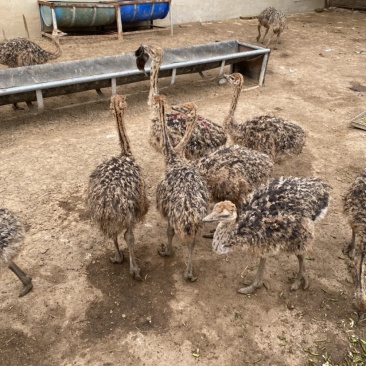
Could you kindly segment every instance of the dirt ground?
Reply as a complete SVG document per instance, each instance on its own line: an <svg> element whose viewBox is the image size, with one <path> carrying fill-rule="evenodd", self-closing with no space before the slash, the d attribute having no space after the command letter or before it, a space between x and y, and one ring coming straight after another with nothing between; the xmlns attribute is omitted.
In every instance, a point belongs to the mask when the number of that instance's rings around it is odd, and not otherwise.
<svg viewBox="0 0 366 366"><path fill-rule="evenodd" d="M310 281L310 289L290 292L290 282L297 270L297 257L280 254L270 259L265 274L266 286L251 296L238 295L235 291L256 272L258 259L240 250L221 257L212 252L210 240L200 238L195 249L194 266L199 281L187 284L183 278L186 251L177 238L174 242L175 255L171 258L160 258L156 251L166 239L166 223L155 210L155 190L164 168L162 158L148 144L149 111L147 105L148 81L120 87L118 91L128 97L127 128L135 157L144 169L151 205L145 221L136 228L136 254L144 279L140 283L130 277L128 259L121 266L109 263L114 249L91 223L84 204L85 190L89 174L101 161L118 153L119 149L115 123L107 99L100 99L94 91L46 99L44 113L38 116L35 111L13 111L11 106L0 107L0 206L16 211L26 228L25 244L16 262L33 277L34 290L22 299L17 297L21 284L9 270L2 269L0 275L0 365L125 365L221 365L366 365L366 324L356 324L356 314L352 306L353 288L350 262L342 253L342 248L350 237L350 230L342 213L341 196L366 164L366 131L350 128L350 120L366 108L366 54L357 52L366 50L366 13L331 11L289 16L289 26L284 33L278 50L272 50L264 87L242 92L237 114L242 120L265 113L277 114L300 125L307 131L307 144L302 154L275 168L274 175L319 176L332 186L332 202L327 217L318 225L313 249L307 254L307 268ZM223 22L195 23L175 28L173 38L168 31L126 35L122 42L115 40L63 40L63 61L135 51L141 42L173 47L231 39L255 43L257 21L238 19ZM196 74L179 77L175 86L168 88L169 80L160 79L160 87L172 103L195 101L200 114L220 123L229 107L232 89L212 81L204 81ZM207 75L217 75L216 69ZM42 40L44 47L52 47Z"/></svg>

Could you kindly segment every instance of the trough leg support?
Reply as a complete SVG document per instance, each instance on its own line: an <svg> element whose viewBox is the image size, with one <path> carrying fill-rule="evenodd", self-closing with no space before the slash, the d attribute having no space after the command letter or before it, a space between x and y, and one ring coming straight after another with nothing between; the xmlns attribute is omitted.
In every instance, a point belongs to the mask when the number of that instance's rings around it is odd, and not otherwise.
<svg viewBox="0 0 366 366"><path fill-rule="evenodd" d="M56 17L54 8L52 6L51 11L52 19L53 27L54 31L57 31L58 30Z"/></svg>
<svg viewBox="0 0 366 366"><path fill-rule="evenodd" d="M38 112L41 113L44 111L44 106L43 99L42 90L36 90L36 95L38 108Z"/></svg>
<svg viewBox="0 0 366 366"><path fill-rule="evenodd" d="M121 12L118 4L117 6L116 4L115 9L115 13L117 25L118 39L119 40L123 40L123 34L122 21L122 17Z"/></svg>
<svg viewBox="0 0 366 366"><path fill-rule="evenodd" d="M104 98L105 96L103 92L102 92L100 88L96 89L95 89L99 97Z"/></svg>
<svg viewBox="0 0 366 366"><path fill-rule="evenodd" d="M226 60L223 60L221 66L219 73L219 78L221 78L224 73L225 61Z"/></svg>
<svg viewBox="0 0 366 366"><path fill-rule="evenodd" d="M268 53L264 55L262 63L261 70L259 78L259 86L262 86L264 82L266 68L267 66L269 54Z"/></svg>
<svg viewBox="0 0 366 366"><path fill-rule="evenodd" d="M172 37L173 35L173 27L172 16L172 12L171 5L169 2L169 10L170 26L170 31Z"/></svg>
<svg viewBox="0 0 366 366"><path fill-rule="evenodd" d="M111 81L111 93L112 95L116 95L117 91L116 90L116 78L112 78Z"/></svg>
<svg viewBox="0 0 366 366"><path fill-rule="evenodd" d="M175 67L172 71L172 77L170 85L174 85L176 77L176 69Z"/></svg>

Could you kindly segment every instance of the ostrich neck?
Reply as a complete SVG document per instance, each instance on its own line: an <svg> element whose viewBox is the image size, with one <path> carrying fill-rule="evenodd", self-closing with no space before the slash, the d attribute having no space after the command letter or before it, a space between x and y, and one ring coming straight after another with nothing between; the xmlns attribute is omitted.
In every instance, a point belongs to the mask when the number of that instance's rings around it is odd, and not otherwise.
<svg viewBox="0 0 366 366"><path fill-rule="evenodd" d="M150 70L150 88L148 100L148 104L150 107L153 103L153 96L158 94L158 76L161 62L160 60L152 59Z"/></svg>
<svg viewBox="0 0 366 366"><path fill-rule="evenodd" d="M196 125L196 115L192 115L194 116L188 116L186 120L186 128L185 133L180 142L174 147L174 151L176 152L178 156L184 158L184 151L190 139L194 129Z"/></svg>
<svg viewBox="0 0 366 366"><path fill-rule="evenodd" d="M235 86L235 87L232 98L230 108L228 114L225 119L223 125L226 132L231 131L234 129L234 118L238 102L239 97L241 92L241 85L239 86Z"/></svg>
<svg viewBox="0 0 366 366"><path fill-rule="evenodd" d="M52 40L56 47L56 51L53 53L50 52L49 57L49 59L55 59L59 58L62 54L62 52L60 44L58 39L57 38L53 38Z"/></svg>
<svg viewBox="0 0 366 366"><path fill-rule="evenodd" d="M172 147L170 140L168 135L166 122L165 119L165 107L162 103L159 108L159 118L161 129L161 133L163 152L165 158L165 162L167 166L171 166L179 161L177 157L177 155Z"/></svg>
<svg viewBox="0 0 366 366"><path fill-rule="evenodd" d="M213 247L218 247L219 245L228 244L236 225L236 220L231 220L233 221L225 222L220 222L216 228L213 239L212 243Z"/></svg>
<svg viewBox="0 0 366 366"><path fill-rule="evenodd" d="M119 138L120 145L121 149L121 154L124 155L128 156L132 156L132 152L131 152L129 140L127 135L126 132L124 121L124 110L116 107L114 107L114 112L116 120Z"/></svg>

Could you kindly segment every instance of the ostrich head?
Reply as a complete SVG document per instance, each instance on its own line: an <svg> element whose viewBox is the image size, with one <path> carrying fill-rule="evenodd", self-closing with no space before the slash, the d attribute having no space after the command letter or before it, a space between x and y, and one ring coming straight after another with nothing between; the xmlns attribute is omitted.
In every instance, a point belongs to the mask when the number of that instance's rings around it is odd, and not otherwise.
<svg viewBox="0 0 366 366"><path fill-rule="evenodd" d="M230 201L223 201L216 204L215 205L212 212L210 214L203 218L203 222L215 222L217 221L226 223L227 222L232 222L236 220L237 216L237 210L235 204L234 204Z"/></svg>
<svg viewBox="0 0 366 366"><path fill-rule="evenodd" d="M156 63L160 65L162 61L163 57L163 51L161 47L157 46L147 45L141 44L139 48L134 52L136 59L136 64L139 70L145 72L144 68L150 56L150 58Z"/></svg>
<svg viewBox="0 0 366 366"><path fill-rule="evenodd" d="M233 223L235 223L237 216L237 210L235 205L230 201L223 201L216 204L215 205L212 212L210 214L203 218L203 222L215 222L219 221L219 225L216 230L212 243L212 247L213 251L219 254L227 254L230 250L232 243L229 241L222 241L220 233L217 234L220 226L224 227Z"/></svg>
<svg viewBox="0 0 366 366"><path fill-rule="evenodd" d="M241 89L244 83L244 78L242 74L238 73L234 73L232 74L224 74L222 78L220 79L219 83L222 84L228 82L232 85Z"/></svg>

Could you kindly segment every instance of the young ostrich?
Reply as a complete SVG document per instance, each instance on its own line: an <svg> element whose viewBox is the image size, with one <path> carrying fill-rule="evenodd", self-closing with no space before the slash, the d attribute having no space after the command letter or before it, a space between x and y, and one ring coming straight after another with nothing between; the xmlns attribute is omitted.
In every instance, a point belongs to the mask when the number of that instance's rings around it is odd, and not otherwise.
<svg viewBox="0 0 366 366"><path fill-rule="evenodd" d="M360 176L353 182L343 200L344 206L344 211L348 217L348 221L352 230L352 237L351 242L344 251L354 260L354 271L355 293L354 295L356 308L360 319L363 319L366 315L366 289L364 265L366 254L366 170L364 170Z"/></svg>
<svg viewBox="0 0 366 366"><path fill-rule="evenodd" d="M111 97L111 106L116 119L121 151L119 155L103 162L91 173L89 180L87 203L93 219L100 229L106 236L114 241L115 249L115 257L110 259L114 263L122 263L123 259L123 253L119 250L118 239L118 235L125 231L124 237L129 249L130 261L130 272L135 279L141 280L140 271L136 263L134 251L134 238L133 229L137 222L142 220L148 210L149 204L146 194L145 185L140 166L136 163L132 154L124 123L124 114L127 107L125 96L121 95L116 95Z"/></svg>
<svg viewBox="0 0 366 366"><path fill-rule="evenodd" d="M273 169L273 161L268 155L237 145L223 146L205 156L194 161L193 163L206 182L211 196L215 201L230 200L239 208L246 196L261 184L266 182ZM183 106L172 106L173 109L183 113L190 112ZM180 143L181 149L185 148L185 144L183 140Z"/></svg>
<svg viewBox="0 0 366 366"><path fill-rule="evenodd" d="M235 119L235 115L238 99L240 95L240 91L244 82L243 74L237 73L222 76L226 80L234 87L234 97L232 101L230 111L224 122L224 128L235 144L242 145L254 150L260 151L268 155L275 161L279 161L289 155L295 154L297 155L301 153L306 140L305 132L301 127L280 117L269 115L264 115L248 120L243 123L236 123Z"/></svg>
<svg viewBox="0 0 366 366"><path fill-rule="evenodd" d="M290 290L297 290L304 280L304 289L308 288L309 283L305 274L304 259L304 254L309 247L313 238L315 222L319 220L325 216L329 202L329 187L318 178L281 177L273 179L266 185L257 190L247 204L243 204L242 211L237 221L237 211L235 205L229 201L220 202L215 205L212 213L204 218L204 222L220 221L213 238L213 250L220 254L226 254L231 246L241 245L260 255L260 261L256 276L252 284L239 290L239 293L248 294L263 286L263 274L267 255L273 254L281 250L289 253L293 253L297 256L299 263L299 272Z"/></svg>
<svg viewBox="0 0 366 366"><path fill-rule="evenodd" d="M4 208L0 208L0 265L7 265L10 270L17 276L24 286L19 295L21 297L29 293L33 289L32 278L28 276L14 263L13 259L22 245L23 234L23 230L14 213Z"/></svg>
<svg viewBox="0 0 366 366"><path fill-rule="evenodd" d="M193 159L201 157L225 144L228 139L222 127L198 114L195 128L185 150L185 154L188 159ZM140 70L144 70L144 66L149 56L152 59L150 71L150 88L148 100L148 105L153 105L153 95L158 94L158 74L163 58L163 51L159 46L141 45L139 49L135 51L137 65ZM166 115L167 130L171 143L175 146L179 143L186 131L186 119L183 113L174 112ZM157 115L153 113L151 120L150 133L150 143L158 152L162 151L161 130Z"/></svg>
<svg viewBox="0 0 366 366"><path fill-rule="evenodd" d="M59 41L59 37L66 34L58 30L52 33L52 40L56 47L56 51L52 52L45 50L35 43L25 38L17 38L0 42L0 63L12 68L42 64L46 63L50 60L59 58L62 54L62 52ZM16 103L12 105L14 109L22 109ZM26 103L31 107L31 103Z"/></svg>
<svg viewBox="0 0 366 366"><path fill-rule="evenodd" d="M261 26L265 27L266 31L262 39L262 43L264 43L264 40L270 28L273 30L273 34L277 35L276 43L274 49L277 49L277 45L280 36L286 26L286 16L284 12L280 10L277 10L273 7L268 7L259 14L258 19L258 33L257 42L259 42L261 35ZM270 43L272 35L265 46L268 47Z"/></svg>
<svg viewBox="0 0 366 366"><path fill-rule="evenodd" d="M159 254L163 256L170 256L172 253L172 239L177 233L186 244L188 251L188 261L184 276L186 280L194 281L198 278L193 275L192 256L196 238L196 233L202 228L202 219L207 213L207 208L209 196L207 188L203 179L190 163L179 157L179 155L183 155L182 149L193 130L195 126L196 113L194 106L188 103L183 106L188 110L186 118L187 129L181 145L179 145L173 150L168 137L165 120L165 96L154 96L155 102L159 105L163 150L165 158L166 169L164 179L158 184L156 194L157 209L160 213L168 222L167 234L168 240L167 246L163 244Z"/></svg>

